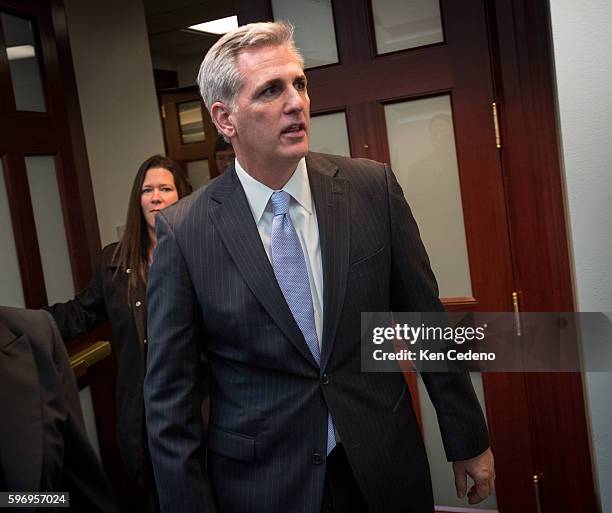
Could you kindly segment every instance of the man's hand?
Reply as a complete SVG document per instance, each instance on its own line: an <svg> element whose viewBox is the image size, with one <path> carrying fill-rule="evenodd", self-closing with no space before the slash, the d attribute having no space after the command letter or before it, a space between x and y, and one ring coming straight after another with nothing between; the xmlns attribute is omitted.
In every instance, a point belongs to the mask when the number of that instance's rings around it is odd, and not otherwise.
<svg viewBox="0 0 612 513"><path fill-rule="evenodd" d="M490 496L494 490L495 472L493 455L489 447L485 452L473 458L466 460L453 462L453 469L455 477L455 484L458 498L463 498L467 490L467 477L468 475L475 481L467 494L469 504L475 504L480 502Z"/></svg>

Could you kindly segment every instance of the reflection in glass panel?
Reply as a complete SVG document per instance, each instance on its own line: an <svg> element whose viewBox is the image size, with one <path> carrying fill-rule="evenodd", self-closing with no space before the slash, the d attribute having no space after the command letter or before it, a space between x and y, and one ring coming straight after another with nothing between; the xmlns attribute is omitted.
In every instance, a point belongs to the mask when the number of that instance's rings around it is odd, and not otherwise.
<svg viewBox="0 0 612 513"><path fill-rule="evenodd" d="M46 108L37 53L37 47L32 23L26 19L5 13L0 13L6 44L6 48L14 96L17 110L28 111L45 112Z"/></svg>
<svg viewBox="0 0 612 513"><path fill-rule="evenodd" d="M73 297L75 292L70 261L60 194L57 179L54 158L50 156L31 156L25 158L29 186L45 283L48 303L63 302Z"/></svg>
<svg viewBox="0 0 612 513"><path fill-rule="evenodd" d="M291 22L295 27L294 39L304 59L305 69L330 64L337 63L338 59L333 14L330 0L272 0L273 15L275 20L285 20Z"/></svg>
<svg viewBox="0 0 612 513"><path fill-rule="evenodd" d="M186 165L187 173L189 177L193 190L195 190L204 185L208 183L210 179L210 173L209 164L207 159L204 159L187 162Z"/></svg>
<svg viewBox="0 0 612 513"><path fill-rule="evenodd" d="M442 42L444 41L440 11L439 0L412 0L408 2L399 2L395 0L372 0L372 8L377 48L377 54L382 54Z"/></svg>
<svg viewBox="0 0 612 513"><path fill-rule="evenodd" d="M8 200L4 177L2 161L0 159L0 271L0 305L16 307L25 307L25 303L17 253L12 225Z"/></svg>
<svg viewBox="0 0 612 513"><path fill-rule="evenodd" d="M438 281L441 297L470 297L472 293L455 146L450 100L448 96L437 97L386 105L385 112L387 130L392 166L421 231L421 236L428 252L432 267Z"/></svg>
<svg viewBox="0 0 612 513"><path fill-rule="evenodd" d="M319 115L311 117L310 126L310 150L323 153L328 153L350 157L350 149L345 112L338 113Z"/></svg>
<svg viewBox="0 0 612 513"><path fill-rule="evenodd" d="M205 141L205 136L203 120L201 106L201 102L198 100L178 104L178 112L182 143L190 143Z"/></svg>
<svg viewBox="0 0 612 513"><path fill-rule="evenodd" d="M448 507L473 508L477 509L496 510L497 506L495 494L478 504L468 506L467 499L457 499L452 468L452 464L447 461L434 407L419 375L418 384L423 433L424 440L430 467L434 496L434 501L437 506ZM484 413L485 409L484 392L481 373L473 372L470 376L479 401Z"/></svg>

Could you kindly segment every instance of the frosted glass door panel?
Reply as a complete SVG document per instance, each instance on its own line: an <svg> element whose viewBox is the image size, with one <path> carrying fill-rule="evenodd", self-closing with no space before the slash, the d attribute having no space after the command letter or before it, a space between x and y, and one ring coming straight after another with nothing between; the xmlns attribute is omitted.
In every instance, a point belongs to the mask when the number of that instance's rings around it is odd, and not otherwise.
<svg viewBox="0 0 612 513"><path fill-rule="evenodd" d="M447 461L434 407L430 400L423 382L419 375L418 384L422 423L424 440L430 467L434 494L434 501L436 506L445 507L471 508L480 509L496 510L497 506L495 494L478 504L469 506L466 499L457 499L454 481L454 476L451 463ZM470 376L479 401L484 413L485 407L484 393L481 373L473 372ZM473 483L468 479L468 489Z"/></svg>
<svg viewBox="0 0 612 513"><path fill-rule="evenodd" d="M205 141L205 134L200 100L191 102L185 102L177 104L181 137L183 144Z"/></svg>
<svg viewBox="0 0 612 513"><path fill-rule="evenodd" d="M189 177L193 190L195 190L208 183L210 179L210 173L209 164L207 159L203 159L187 162L186 165L187 173Z"/></svg>
<svg viewBox="0 0 612 513"><path fill-rule="evenodd" d="M472 297L472 292L454 137L450 100L448 96L430 98L386 105L385 110L386 123L392 166L416 219L435 274L439 285L441 297Z"/></svg>
<svg viewBox="0 0 612 513"><path fill-rule="evenodd" d="M11 219L6 188L4 178L2 161L0 161L0 270L0 305L16 307L25 307L25 303L19 265Z"/></svg>
<svg viewBox="0 0 612 513"><path fill-rule="evenodd" d="M339 62L338 57L334 24L333 14L330 0L272 0L273 15L275 20L285 20L291 22L295 27L294 39L304 59L305 69Z"/></svg>
<svg viewBox="0 0 612 513"><path fill-rule="evenodd" d="M414 0L408 1L386 0L372 0L372 9L377 49L377 53L381 54L418 47L441 42L444 40L440 10L439 0Z"/></svg>
<svg viewBox="0 0 612 513"><path fill-rule="evenodd" d="M5 38L7 54L13 91L17 110L28 111L45 112L46 108L39 66L36 40L32 23L27 19L4 13L0 14Z"/></svg>
<svg viewBox="0 0 612 513"><path fill-rule="evenodd" d="M310 149L317 152L335 154L350 157L350 149L345 112L338 113L319 115L311 117L310 126Z"/></svg>
<svg viewBox="0 0 612 513"><path fill-rule="evenodd" d="M95 418L95 411L90 386L87 386L79 390L79 397L86 433L90 443L99 460L102 461L101 458L99 445L99 441Z"/></svg>
<svg viewBox="0 0 612 513"><path fill-rule="evenodd" d="M48 303L63 302L73 297L75 293L63 215L61 199L58 185L54 159L52 156L31 156L25 158L29 186L44 277Z"/></svg>

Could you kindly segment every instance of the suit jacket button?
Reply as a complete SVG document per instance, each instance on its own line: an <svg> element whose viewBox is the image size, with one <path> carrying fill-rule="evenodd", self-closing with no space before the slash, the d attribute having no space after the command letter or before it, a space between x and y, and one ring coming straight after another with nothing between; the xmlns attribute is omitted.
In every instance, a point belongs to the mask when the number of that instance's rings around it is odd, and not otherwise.
<svg viewBox="0 0 612 513"><path fill-rule="evenodd" d="M329 384L330 380L329 381L329 376L327 374L323 374L321 378L321 382L324 386L325 385Z"/></svg>
<svg viewBox="0 0 612 513"><path fill-rule="evenodd" d="M312 460L315 465L321 465L323 462L323 457L318 453L314 453L312 457Z"/></svg>
<svg viewBox="0 0 612 513"><path fill-rule="evenodd" d="M136 307L140 307L142 303L140 302L142 301L136 301L135 305Z"/></svg>

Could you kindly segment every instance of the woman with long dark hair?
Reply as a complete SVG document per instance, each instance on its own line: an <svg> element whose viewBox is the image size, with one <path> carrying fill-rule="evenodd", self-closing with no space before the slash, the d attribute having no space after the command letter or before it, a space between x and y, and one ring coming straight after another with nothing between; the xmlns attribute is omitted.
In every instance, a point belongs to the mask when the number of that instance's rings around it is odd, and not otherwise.
<svg viewBox="0 0 612 513"><path fill-rule="evenodd" d="M156 244L155 217L159 211L175 203L182 197L191 192L191 186L184 171L175 161L156 154L142 163L135 178L129 201L125 230L120 241L106 246L102 251L89 286L79 292L73 300L46 307L54 318L64 339L71 339L88 332L105 321L111 321L117 367L117 384L116 403L118 415L117 437L122 458L129 476L141 486L145 501L142 505L143 511L157 511L158 507L152 470L147 450L142 387L145 373L147 337L146 332L146 287L148 271Z"/></svg>

